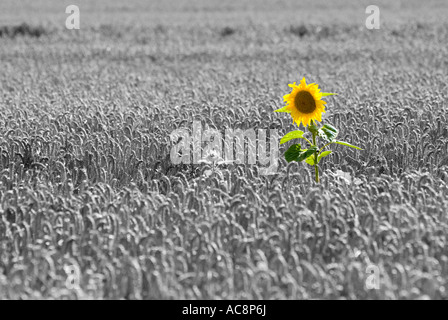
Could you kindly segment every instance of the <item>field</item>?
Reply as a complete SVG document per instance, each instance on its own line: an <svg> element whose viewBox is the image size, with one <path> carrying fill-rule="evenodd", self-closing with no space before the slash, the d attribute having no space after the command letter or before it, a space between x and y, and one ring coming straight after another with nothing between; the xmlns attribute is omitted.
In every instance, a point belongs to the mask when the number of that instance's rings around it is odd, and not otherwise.
<svg viewBox="0 0 448 320"><path fill-rule="evenodd" d="M381 29L369 31L365 26L367 1L344 1L328 5L323 0L303 2L282 0L272 1L135 1L129 4L119 1L77 1L81 12L81 30L65 29L67 1L1 1L0 21L0 299L446 299L448 295L448 72L448 29L446 1L380 1ZM210 165L175 165L170 161L171 133L180 128L191 129L194 119L211 128L276 129L281 135L294 129L289 116L272 112L283 106L283 95L289 92L288 84L303 77L340 96L328 98L326 121L339 128L342 139L363 147L363 152L339 146L322 163L322 183L313 183L313 169L304 163L286 163L282 156L287 147L281 146L277 174L261 176L258 165L234 164L215 168L209 175ZM379 289L366 289L371 270L379 271Z"/></svg>

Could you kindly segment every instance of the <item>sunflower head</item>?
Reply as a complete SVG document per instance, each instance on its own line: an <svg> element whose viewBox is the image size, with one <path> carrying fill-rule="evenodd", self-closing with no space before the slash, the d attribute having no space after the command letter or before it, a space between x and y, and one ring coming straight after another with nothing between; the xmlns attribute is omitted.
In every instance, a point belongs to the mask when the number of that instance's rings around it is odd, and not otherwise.
<svg viewBox="0 0 448 320"><path fill-rule="evenodd" d="M289 85L292 89L291 93L284 96L284 101L286 102L286 106L282 110L291 114L294 123L295 121L299 127L301 122L306 127L313 120L322 121L322 113L325 113L325 101L321 100L322 94L317 84L314 83L307 85L304 77L298 86L295 82Z"/></svg>

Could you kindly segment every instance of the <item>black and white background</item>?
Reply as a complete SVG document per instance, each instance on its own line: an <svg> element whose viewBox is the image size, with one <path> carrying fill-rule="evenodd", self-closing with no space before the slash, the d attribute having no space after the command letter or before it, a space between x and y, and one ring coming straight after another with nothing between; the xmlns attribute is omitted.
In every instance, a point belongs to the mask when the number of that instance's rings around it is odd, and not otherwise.
<svg viewBox="0 0 448 320"><path fill-rule="evenodd" d="M262 305L270 300L348 299L447 299L448 262L448 130L447 125L448 65L448 3L444 1L309 1L275 0L112 1L0 0L0 299L98 299L188 300L198 308L198 300L240 301L232 305ZM283 157L286 147L278 143L280 137L294 129L290 116L272 112L283 106L283 96L289 92L288 84L304 78L339 96L328 98L324 121L335 125L344 139L364 148L360 151L337 146L321 165L321 183L313 182L313 169L305 163L287 163ZM244 146L230 150L231 159L226 158L225 135L239 130L248 136ZM186 303L171 310L180 318Z"/></svg>

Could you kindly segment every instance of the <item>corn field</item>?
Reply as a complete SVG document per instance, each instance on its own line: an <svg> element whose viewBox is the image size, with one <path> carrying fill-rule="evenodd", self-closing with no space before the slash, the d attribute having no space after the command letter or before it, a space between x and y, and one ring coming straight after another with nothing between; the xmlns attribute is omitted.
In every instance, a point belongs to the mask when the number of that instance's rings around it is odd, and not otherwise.
<svg viewBox="0 0 448 320"><path fill-rule="evenodd" d="M68 30L64 27L66 3L47 0L37 3L27 0L18 18L14 0L6 0L0 19L0 299L446 299L448 295L448 59L448 23L443 19L448 4L435 0L423 4L413 1L391 4L380 1L382 24L379 30L365 29L365 3L345 0L322 9L323 0L295 7L295 1L214 1L136 2L129 4L116 1L80 2L81 30ZM258 165L232 163L214 168L208 164L175 165L170 161L171 133L180 127L191 131L192 121L199 121L204 128L275 129L282 135L294 128L289 117L272 112L281 107L288 83L304 75L340 96L328 100L326 121L338 127L344 140L363 147L363 152L337 146L322 163L321 184L313 182L313 170L305 163L288 163L280 156L277 173L263 176ZM379 269L379 288L366 290L369 265ZM280 154L288 148L281 144Z"/></svg>

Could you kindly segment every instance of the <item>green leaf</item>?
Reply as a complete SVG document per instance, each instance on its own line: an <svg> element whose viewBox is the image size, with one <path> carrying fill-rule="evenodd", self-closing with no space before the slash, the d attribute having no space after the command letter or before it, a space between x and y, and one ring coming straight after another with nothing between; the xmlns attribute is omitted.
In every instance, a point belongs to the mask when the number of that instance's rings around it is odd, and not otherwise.
<svg viewBox="0 0 448 320"><path fill-rule="evenodd" d="M285 158L287 162L296 161L300 162L306 159L317 151L317 147L313 146L308 149L301 149L300 144L293 144L285 153Z"/></svg>
<svg viewBox="0 0 448 320"><path fill-rule="evenodd" d="M314 166L315 162L315 156L314 154L306 158L305 162L312 166ZM332 153L332 151L324 151L318 156L318 160L317 163L319 163L323 157L325 157Z"/></svg>
<svg viewBox="0 0 448 320"><path fill-rule="evenodd" d="M324 97L326 96L339 95L336 93L322 93L323 98Z"/></svg>
<svg viewBox="0 0 448 320"><path fill-rule="evenodd" d="M333 152L331 151L325 151L321 153L320 153L318 157L318 164L321 160L321 159L327 156Z"/></svg>
<svg viewBox="0 0 448 320"><path fill-rule="evenodd" d="M306 159L310 156L314 154L317 150L317 147L315 146L313 146L308 149L302 150L300 153L300 154L296 160L296 161L300 162Z"/></svg>
<svg viewBox="0 0 448 320"><path fill-rule="evenodd" d="M329 124L324 124L322 128L323 128L336 134L337 136L338 132L338 129L337 129L333 126Z"/></svg>
<svg viewBox="0 0 448 320"><path fill-rule="evenodd" d="M301 152L301 148L300 144L293 144L285 153L285 158L288 163L297 159Z"/></svg>
<svg viewBox="0 0 448 320"><path fill-rule="evenodd" d="M291 113L291 110L287 110L287 106L283 107L279 109L273 111L275 112L280 112Z"/></svg>
<svg viewBox="0 0 448 320"><path fill-rule="evenodd" d="M303 138L304 131L297 130L295 131L290 132L283 136L281 140L280 139L280 144L282 144L294 139Z"/></svg>
<svg viewBox="0 0 448 320"><path fill-rule="evenodd" d="M314 154L312 155L307 158L306 158L305 162L310 165L313 166L314 166L315 162L314 160L315 158Z"/></svg>
<svg viewBox="0 0 448 320"><path fill-rule="evenodd" d="M328 124L324 124L322 128L318 130L318 135L322 138L329 142L333 142L337 136L338 134L338 130L332 126Z"/></svg>
<svg viewBox="0 0 448 320"><path fill-rule="evenodd" d="M332 142L335 143L346 146L360 150L364 150L358 147L343 141L339 141L335 140L335 141Z"/></svg>

